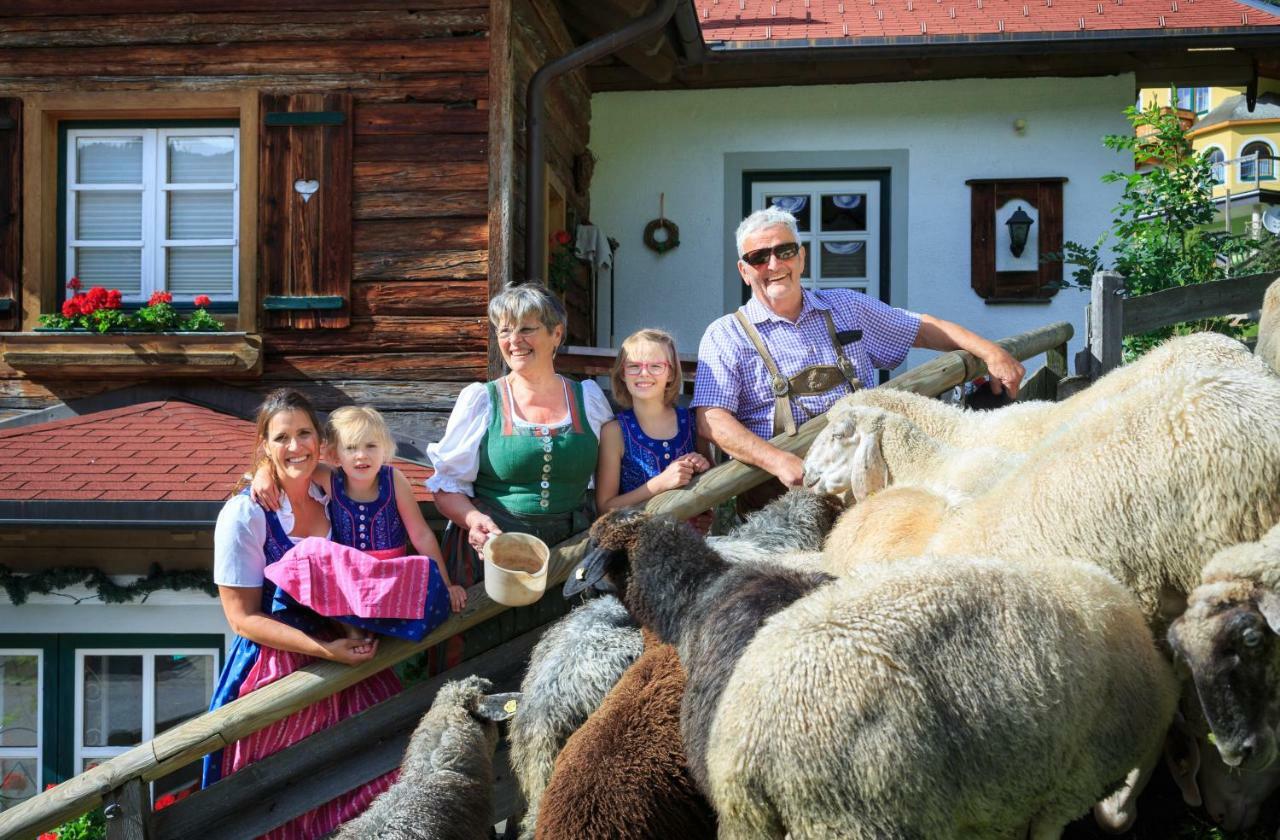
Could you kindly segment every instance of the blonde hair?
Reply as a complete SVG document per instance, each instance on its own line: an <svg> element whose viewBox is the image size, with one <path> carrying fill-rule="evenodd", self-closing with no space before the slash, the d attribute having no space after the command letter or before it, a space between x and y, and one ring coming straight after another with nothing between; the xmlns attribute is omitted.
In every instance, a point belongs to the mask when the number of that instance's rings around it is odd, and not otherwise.
<svg viewBox="0 0 1280 840"><path fill-rule="evenodd" d="M383 448L388 462L396 454L396 444L391 432L381 414L375 409L368 407L346 406L333 411L329 417L327 427L327 438L336 451L343 446L371 440L377 443Z"/></svg>
<svg viewBox="0 0 1280 840"><path fill-rule="evenodd" d="M666 405L674 405L681 390L682 380L682 370L674 338L662 329L646 328L633 333L623 341L611 372L610 377L614 401L624 408L632 408L632 400L623 377L623 370L629 359L629 352L633 352L639 344L646 342L664 346L668 355L671 377L664 389L663 400Z"/></svg>

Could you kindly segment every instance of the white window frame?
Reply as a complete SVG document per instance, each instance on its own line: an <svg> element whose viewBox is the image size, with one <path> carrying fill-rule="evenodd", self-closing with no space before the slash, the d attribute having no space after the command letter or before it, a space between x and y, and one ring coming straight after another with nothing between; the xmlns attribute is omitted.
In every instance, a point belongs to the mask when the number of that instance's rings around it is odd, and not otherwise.
<svg viewBox="0 0 1280 840"><path fill-rule="evenodd" d="M752 183L752 211L763 208L766 194L808 194L810 210L810 231L800 231L800 243L809 245L806 269L808 276L801 281L804 288L812 290L827 289L855 289L877 298L880 281L881 205L880 180L830 180L774 181L757 180ZM866 231L820 231L821 195L834 193L860 193L866 196ZM837 242L862 241L866 252L866 270L863 278L837 277L820 279L822 254L821 244L829 241Z"/></svg>
<svg viewBox="0 0 1280 840"><path fill-rule="evenodd" d="M43 692L46 666L45 653L41 648L0 648L0 655L9 656L23 656L34 655L37 660L37 671L36 688L37 696L36 743L35 747L0 747L0 758L9 760L31 758L34 751L35 765L35 783L37 794L41 791L44 774L43 758L44 754L44 705L46 699ZM4 715L3 698L0 694L0 717Z"/></svg>
<svg viewBox="0 0 1280 840"><path fill-rule="evenodd" d="M107 760L130 750L138 745L90 747L84 745L85 705L84 690L84 661L86 656L142 656L141 744L155 738L155 656L186 656L209 655L213 657L215 675L221 672L220 650L213 648L76 648L73 674L74 688L73 770L77 774L84 772L84 761L95 759Z"/></svg>
<svg viewBox="0 0 1280 840"><path fill-rule="evenodd" d="M204 292L216 303L234 303L238 301L240 241L240 165L241 145L239 128L234 126L208 126L176 128L149 127L129 128L68 128L66 137L65 256L68 276L75 273L77 247L125 247L141 249L140 294L123 296L125 304L144 304L155 291L166 291L166 257L169 247L232 247L230 291L211 290ZM142 238L138 240L80 240L75 238L78 193L87 191L142 192ZM224 183L196 184L171 184L167 182L167 140L183 136L231 136L234 142L232 180ZM179 191L231 191L232 237L206 240L171 240L166 237L169 194ZM76 155L78 138L137 137L143 141L142 183L138 185L106 184L79 184Z"/></svg>
<svg viewBox="0 0 1280 840"><path fill-rule="evenodd" d="M1240 145L1240 159L1237 165L1237 177L1241 184L1250 184L1256 182L1276 180L1277 176L1277 154L1275 145L1266 137L1256 136L1243 139ZM1245 151L1250 145L1261 144L1266 147L1271 158L1267 160L1250 158L1251 153ZM1255 172L1259 172L1256 178L1252 175L1246 177L1244 169L1245 165L1252 163L1255 167ZM1268 165L1271 174L1264 175L1260 174L1262 165Z"/></svg>
<svg viewBox="0 0 1280 840"><path fill-rule="evenodd" d="M1224 148L1216 145L1209 145L1201 151L1201 155L1207 160L1210 153L1215 151L1222 155L1222 160L1211 164L1211 175L1214 186L1225 184L1228 170L1227 153Z"/></svg>

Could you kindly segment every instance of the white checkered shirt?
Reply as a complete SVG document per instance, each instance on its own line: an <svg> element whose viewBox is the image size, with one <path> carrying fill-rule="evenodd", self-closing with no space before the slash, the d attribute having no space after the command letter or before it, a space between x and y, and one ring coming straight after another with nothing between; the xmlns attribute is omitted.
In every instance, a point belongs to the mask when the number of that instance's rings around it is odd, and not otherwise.
<svg viewBox="0 0 1280 840"><path fill-rule="evenodd" d="M820 309L830 309L837 331L862 330L862 338L844 346L845 355L854 362L859 380L868 388L877 384L876 368L889 370L901 365L915 340L920 326L919 315L890 306L863 293L850 290L804 291L800 317L793 323L772 312L753 297L741 308L760 334L783 376L790 378L806 367L821 364L835 365L837 359ZM731 313L716 320L708 327L700 343L693 406L721 407L731 412L748 429L766 440L772 437L774 398L770 376L762 359ZM852 390L844 383L825 394L791 397L792 408L797 425L827 410L834 402Z"/></svg>

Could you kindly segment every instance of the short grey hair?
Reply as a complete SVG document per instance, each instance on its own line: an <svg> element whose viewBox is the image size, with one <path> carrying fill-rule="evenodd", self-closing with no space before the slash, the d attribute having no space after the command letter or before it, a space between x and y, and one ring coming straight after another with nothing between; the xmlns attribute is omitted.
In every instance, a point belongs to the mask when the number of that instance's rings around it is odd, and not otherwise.
<svg viewBox="0 0 1280 840"><path fill-rule="evenodd" d="M508 283L503 291L491 298L488 307L488 317L494 328L498 329L505 324L519 324L532 315L550 331L554 331L556 326L567 326L567 315L562 303L542 285L537 283L515 284Z"/></svg>
<svg viewBox="0 0 1280 840"><path fill-rule="evenodd" d="M737 253L740 258L744 251L744 242L750 236L762 230L776 226L787 226L796 242L800 240L797 221L793 214L774 206L752 212L743 220L738 227L735 234Z"/></svg>

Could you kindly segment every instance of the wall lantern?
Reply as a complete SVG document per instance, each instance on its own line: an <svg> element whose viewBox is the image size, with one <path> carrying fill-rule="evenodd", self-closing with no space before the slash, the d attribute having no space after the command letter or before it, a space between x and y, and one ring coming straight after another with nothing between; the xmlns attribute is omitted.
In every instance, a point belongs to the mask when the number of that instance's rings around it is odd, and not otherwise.
<svg viewBox="0 0 1280 840"><path fill-rule="evenodd" d="M1010 251L1014 257L1020 257L1025 249L1030 229L1033 224L1033 220L1022 207L1018 206L1015 211L1005 222L1009 229L1010 243Z"/></svg>

